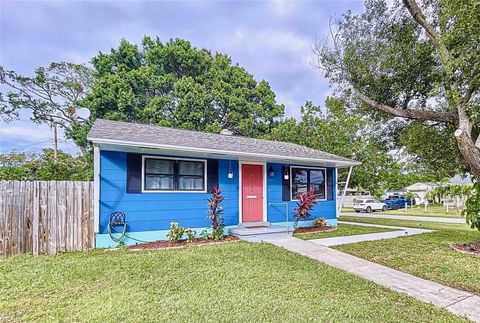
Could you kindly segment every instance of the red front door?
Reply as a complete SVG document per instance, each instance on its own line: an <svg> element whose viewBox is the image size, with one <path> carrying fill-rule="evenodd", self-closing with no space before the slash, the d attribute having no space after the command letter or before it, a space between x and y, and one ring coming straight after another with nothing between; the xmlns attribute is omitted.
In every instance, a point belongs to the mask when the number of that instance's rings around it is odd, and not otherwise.
<svg viewBox="0 0 480 323"><path fill-rule="evenodd" d="M250 222L263 221L263 181L263 165L243 164L242 167L242 222Z"/></svg>

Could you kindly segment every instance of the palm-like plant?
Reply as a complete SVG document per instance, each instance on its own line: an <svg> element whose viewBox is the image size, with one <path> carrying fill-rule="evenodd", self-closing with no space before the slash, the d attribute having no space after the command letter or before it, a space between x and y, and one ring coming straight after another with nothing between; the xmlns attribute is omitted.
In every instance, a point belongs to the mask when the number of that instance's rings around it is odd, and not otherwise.
<svg viewBox="0 0 480 323"><path fill-rule="evenodd" d="M211 193L211 195L208 201L208 218L211 220L212 236L215 240L223 239L224 229L223 216L222 218L223 210L223 206L224 196L223 198L221 188L215 187Z"/></svg>
<svg viewBox="0 0 480 323"><path fill-rule="evenodd" d="M310 188L307 192L302 194L299 196L299 200L297 203L297 208L295 208L295 212L294 216L295 220L294 224L294 228L298 228L298 222L301 220L305 220L307 219L311 216L310 212L313 208L318 202L313 188Z"/></svg>

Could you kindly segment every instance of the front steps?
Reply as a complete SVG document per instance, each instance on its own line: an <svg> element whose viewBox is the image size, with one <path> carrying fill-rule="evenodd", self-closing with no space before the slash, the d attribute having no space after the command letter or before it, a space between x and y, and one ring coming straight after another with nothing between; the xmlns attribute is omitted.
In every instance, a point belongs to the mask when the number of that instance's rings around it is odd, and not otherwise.
<svg viewBox="0 0 480 323"><path fill-rule="evenodd" d="M239 237L240 239L252 242L261 242L265 238L292 235L292 230L284 226L272 225L268 222L248 222L239 224L236 228L229 229L229 234Z"/></svg>
<svg viewBox="0 0 480 323"><path fill-rule="evenodd" d="M252 228L265 227L269 227L271 226L270 222L263 221L259 221L257 222L249 222L239 223L238 226L240 228Z"/></svg>

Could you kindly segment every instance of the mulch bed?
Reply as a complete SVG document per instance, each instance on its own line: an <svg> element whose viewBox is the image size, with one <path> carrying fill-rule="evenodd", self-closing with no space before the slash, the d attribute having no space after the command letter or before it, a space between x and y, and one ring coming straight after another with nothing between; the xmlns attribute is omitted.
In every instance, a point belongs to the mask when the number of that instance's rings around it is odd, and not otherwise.
<svg viewBox="0 0 480 323"><path fill-rule="evenodd" d="M180 247L200 245L211 244L215 244L234 241L239 240L239 238L231 235L226 235L223 240L215 240L199 238L195 238L192 242L188 242L185 240L175 242L166 240L161 240L130 246L128 248L133 250L156 249L177 248Z"/></svg>
<svg viewBox="0 0 480 323"><path fill-rule="evenodd" d="M449 246L455 250L466 253L478 256L480 256L480 241L477 242L468 244L467 243L459 244L452 244Z"/></svg>
<svg viewBox="0 0 480 323"><path fill-rule="evenodd" d="M335 227L327 226L323 227L301 227L294 230L294 233L297 234L304 234L322 232L329 232L334 231L338 228Z"/></svg>

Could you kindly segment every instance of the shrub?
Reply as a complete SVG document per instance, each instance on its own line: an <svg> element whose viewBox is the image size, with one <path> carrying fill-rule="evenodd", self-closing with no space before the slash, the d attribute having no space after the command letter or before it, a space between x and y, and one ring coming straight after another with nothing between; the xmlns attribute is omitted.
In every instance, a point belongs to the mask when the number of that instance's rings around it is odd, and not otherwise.
<svg viewBox="0 0 480 323"><path fill-rule="evenodd" d="M184 232L186 234L187 238L186 237L187 242L193 242L194 239L196 234L196 230L190 228L186 228Z"/></svg>
<svg viewBox="0 0 480 323"><path fill-rule="evenodd" d="M304 193L299 196L299 200L297 203L297 208L295 208L295 212L294 217L295 218L294 227L297 228L298 226L298 222L301 220L305 220L307 219L312 215L309 213L318 202L313 188L309 188L311 189L307 191L309 192Z"/></svg>
<svg viewBox="0 0 480 323"><path fill-rule="evenodd" d="M224 238L224 226L222 214L223 214L223 205L224 197L222 196L222 192L219 187L215 187L211 194L211 195L208 201L208 217L211 222L211 233L206 232L202 236L208 239L221 240Z"/></svg>
<svg viewBox="0 0 480 323"><path fill-rule="evenodd" d="M461 213L466 219L467 224L472 228L470 229L476 229L480 231L480 180L474 184L474 188L471 193L466 202L466 207Z"/></svg>
<svg viewBox="0 0 480 323"><path fill-rule="evenodd" d="M321 228L326 227L327 223L326 224L326 219L322 217L323 218L318 218L313 220L313 222L314 226L319 227Z"/></svg>
<svg viewBox="0 0 480 323"><path fill-rule="evenodd" d="M170 225L170 229L168 233L167 234L169 241L172 241L177 242L181 240L185 232L185 228L179 226L177 222L171 222Z"/></svg>

